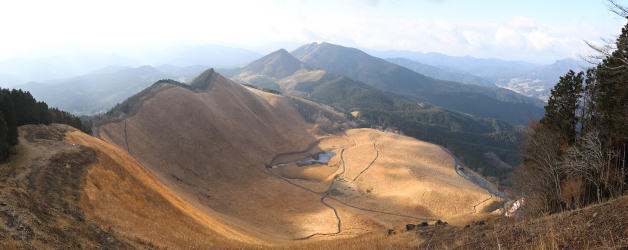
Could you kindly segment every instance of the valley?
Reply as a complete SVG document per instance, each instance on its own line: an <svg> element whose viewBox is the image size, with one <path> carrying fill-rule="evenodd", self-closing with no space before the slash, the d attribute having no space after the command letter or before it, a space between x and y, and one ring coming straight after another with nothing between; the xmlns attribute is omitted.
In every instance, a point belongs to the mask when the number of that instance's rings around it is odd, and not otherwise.
<svg viewBox="0 0 628 250"><path fill-rule="evenodd" d="M0 249L16 249L450 249L628 249L628 23L628 6L618 0L564 2L556 1L413 1L409 0L291 1L280 0L188 1L31 1L3 2L0 14L3 35L0 50Z"/></svg>
<svg viewBox="0 0 628 250"><path fill-rule="evenodd" d="M434 145L403 136L370 129L350 129L350 122L333 111L306 101L242 87L212 71L206 71L189 85L203 87L194 91L160 82L121 105L128 113L116 110L95 127L101 138L127 151L162 182L181 197L203 210L219 214L232 227L258 240L275 243L331 237L348 237L381 230L391 226L411 221L432 221L474 213L473 205L491 197L487 192L457 175L454 169L454 159L446 152ZM328 152L326 163L314 161L305 166L297 166L296 162L301 162L321 152ZM164 115L181 115L167 124L158 124ZM241 114L243 119L254 119L249 122L231 123L234 114ZM168 135L169 140L154 138L156 134ZM229 119L220 119L225 110L229 111ZM182 118L192 114L199 120ZM274 168L279 163L293 163ZM253 129L244 124L256 124ZM179 143L176 138L186 139ZM501 199L492 199L495 204Z"/></svg>
<svg viewBox="0 0 628 250"><path fill-rule="evenodd" d="M171 80L160 80L106 112L91 119L93 137L64 124L19 126L19 143L9 161L1 165L6 196L1 196L0 234L7 235L1 245L34 248L55 246L76 247L116 246L120 248L286 248L341 244L357 240L402 242L402 248L427 244L423 234L450 234L447 228L465 226L489 219L496 223L513 202L497 186L465 165L447 148L389 130L358 127L355 118L370 114L368 109L355 109L350 116L335 108L294 95L286 95L239 84L209 68L188 83ZM278 84L287 90L308 80L339 79L321 71L305 71L306 65L289 74ZM348 80L341 80L384 99L395 97ZM488 120L474 120L478 125L466 123L468 131L490 131ZM394 99L393 106L415 105ZM45 205L36 202L37 197L48 197ZM391 239L381 239L379 235L388 235ZM411 231L421 236L412 239ZM61 194L51 196L49 189Z"/></svg>
<svg viewBox="0 0 628 250"><path fill-rule="evenodd" d="M274 215L293 219L292 231L276 232L273 237L268 237L268 228L256 228L256 222L239 220L217 209L218 203L229 203L235 210L247 197L230 200L215 198L202 207L185 199L183 195L163 184L125 152L110 144L88 136L67 126L54 125L22 128L20 155L27 157L17 162L28 165L36 158L45 166L48 161L28 149L39 148L50 154L55 154L51 145L61 145L60 149L76 147L92 151L95 157L90 162L70 166L84 170L75 189L81 193L77 211L111 235L109 241L114 240L124 245L138 247L194 246L224 246L281 245L296 241L347 238L382 231L387 228L411 222L425 221L432 223L439 219L449 219L470 214L481 214L502 201L491 197L486 192L457 175L453 167L454 159L436 146L398 135L367 129L353 129L339 135L330 135L320 140L315 146L322 149L333 149L338 152L328 163L303 167L302 177L285 176L281 169L267 169L262 162L248 172L262 172L265 180L257 180L256 186L266 183L260 191L264 193L281 193L283 198L268 202L281 202L282 208L265 204L249 204L248 209L280 210ZM42 247L46 243L34 241L31 235L14 243ZM94 232L85 231L86 241L80 244L93 244ZM263 221L274 229L281 226L277 218ZM35 232L48 233L50 229L30 224ZM303 206L318 208L309 212L288 212L296 209L302 210ZM398 153L415 156L399 161ZM332 168L320 178L322 170L316 168ZM238 178L249 178L251 174L241 173ZM21 217L17 217L18 223L28 223ZM57 175L58 180L64 183L64 177ZM444 201L443 196L456 199ZM264 219L258 213L255 220ZM411 201L407 197L420 197Z"/></svg>

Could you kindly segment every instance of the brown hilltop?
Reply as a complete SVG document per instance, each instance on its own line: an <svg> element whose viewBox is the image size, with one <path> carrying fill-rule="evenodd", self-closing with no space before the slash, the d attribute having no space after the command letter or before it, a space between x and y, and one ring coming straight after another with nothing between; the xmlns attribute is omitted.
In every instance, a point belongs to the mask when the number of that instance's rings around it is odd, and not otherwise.
<svg viewBox="0 0 628 250"><path fill-rule="evenodd" d="M433 223L438 219L446 219L453 223L480 215L500 202L485 191L457 175L453 167L455 160L440 147L404 136L370 129L348 129L353 125L329 107L294 97L282 96L244 87L208 69L189 85L167 80L161 81L132 97L98 120L95 129L102 139L95 138L63 125L38 126L30 125L21 127L17 154L0 167L2 173L0 203L0 246L7 248L207 248L294 247L308 241L351 238L422 221ZM329 151L330 161L304 167L302 160Z"/></svg>
<svg viewBox="0 0 628 250"><path fill-rule="evenodd" d="M365 129L344 131L349 125L344 116L336 113L328 107L293 97L272 94L242 86L210 70L188 85L161 82L129 99L101 121L96 129L101 138L128 152L172 192L230 230L241 233L238 237L225 235L232 239L253 243L279 244L296 240L334 236L349 237L412 221L433 220L475 213L474 205L482 203L478 209L495 201L484 191L456 175L453 158L437 146L394 134ZM328 164L309 167L289 166L270 170L269 165L306 157L310 154L330 150L336 154Z"/></svg>
<svg viewBox="0 0 628 250"><path fill-rule="evenodd" d="M231 217L227 220L240 230L265 238L287 238L298 237L305 233L298 218L305 213L322 213L321 217L330 219L331 223L335 223L322 204L310 204L317 197L305 191L292 188L282 180L268 176L263 167L274 155L306 148L324 134L321 127L305 120L322 121L326 129L342 126L333 121L346 122L343 117L309 102L248 89L215 73L210 73L194 81L191 85L205 84L207 88L195 90L163 83L158 84L130 99L141 100L141 103L129 103L130 114L116 114L123 119L102 126L98 129L101 137L126 150L164 183L178 194L202 208L210 208ZM147 99L141 95L150 95Z"/></svg>

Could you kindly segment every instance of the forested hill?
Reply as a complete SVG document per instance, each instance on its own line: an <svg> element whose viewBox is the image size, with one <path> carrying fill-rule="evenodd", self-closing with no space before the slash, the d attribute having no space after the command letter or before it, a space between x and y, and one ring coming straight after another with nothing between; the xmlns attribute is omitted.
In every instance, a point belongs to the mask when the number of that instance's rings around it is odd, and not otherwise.
<svg viewBox="0 0 628 250"><path fill-rule="evenodd" d="M345 112L350 112L360 127L368 127L397 130L409 136L442 145L448 148L461 158L464 164L488 176L502 176L512 170L507 165L515 166L520 164L517 148L519 140L519 134L513 126L506 122L491 118L481 118L449 110L426 103L418 103L378 89L342 76L328 73L317 81L309 81L298 83L294 86L294 90L300 93L305 93L305 97L311 100L329 105ZM496 156L507 164L495 164L495 157L487 157L487 153Z"/></svg>
<svg viewBox="0 0 628 250"><path fill-rule="evenodd" d="M486 87L439 80L428 77L401 66L370 55L357 49L326 43L311 43L303 46L291 52L298 59L316 69L320 69L332 73L345 76L377 88L410 98L415 101L428 102L452 110L470 114L480 117L487 117L499 119L518 125L526 124L532 119L539 119L543 114L543 101L527 97L506 89Z"/></svg>
<svg viewBox="0 0 628 250"><path fill-rule="evenodd" d="M87 133L91 133L91 126L87 123L82 122L80 118L69 113L55 108L49 108L47 104L43 102L35 100L29 92L15 89L11 90L7 89L0 89L0 162L5 161L9 156L11 147L18 143L18 132L17 127L22 125L31 124L43 124L58 123L67 124Z"/></svg>

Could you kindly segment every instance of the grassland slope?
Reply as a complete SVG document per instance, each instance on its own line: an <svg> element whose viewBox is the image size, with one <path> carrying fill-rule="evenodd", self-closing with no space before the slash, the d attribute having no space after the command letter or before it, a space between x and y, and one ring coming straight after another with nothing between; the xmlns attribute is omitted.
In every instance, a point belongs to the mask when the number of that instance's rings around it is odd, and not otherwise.
<svg viewBox="0 0 628 250"><path fill-rule="evenodd" d="M0 165L2 171L0 205L0 246L6 249L17 248L23 249L62 248L157 248L188 247L196 248L244 246L241 241L251 242L255 241L225 226L214 218L200 211L167 189L125 152L112 145L83 133L67 125L53 124L48 126L42 125L28 125L20 127L20 143L15 154L8 163Z"/></svg>
<svg viewBox="0 0 628 250"><path fill-rule="evenodd" d="M348 237L369 232L384 230L388 226L409 221L429 220L473 213L473 205L487 199L490 195L455 174L451 157L435 145L426 148L415 144L419 141L407 137L403 140L394 139L396 135L369 129L344 132L350 125L342 115L336 113L329 107L294 97L273 94L242 86L208 70L188 86L161 82L131 98L109 114L111 119L103 119L96 129L103 140L113 143L136 159L170 190L205 213L252 239L251 244L260 241L282 244L305 238ZM291 156L290 152L319 152L332 150L335 154L328 164L280 169L268 168L279 155ZM444 163L427 159L432 157L443 157ZM373 161L369 170L364 170L369 164L365 159ZM427 192L422 200L415 197ZM363 172L359 178L354 177L359 172Z"/></svg>

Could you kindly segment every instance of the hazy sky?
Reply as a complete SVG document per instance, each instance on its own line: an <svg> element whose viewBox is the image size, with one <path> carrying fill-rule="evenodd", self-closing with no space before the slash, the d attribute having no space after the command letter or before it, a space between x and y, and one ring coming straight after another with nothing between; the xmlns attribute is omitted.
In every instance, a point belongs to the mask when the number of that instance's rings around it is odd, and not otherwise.
<svg viewBox="0 0 628 250"><path fill-rule="evenodd" d="M375 0L295 1L188 1L122 0L94 1L82 0L72 1L58 0L52 1L0 0L0 61L13 57L61 49L111 50L179 43L210 43L251 49L263 53L282 46L292 49L299 44L316 41L326 41L348 46L381 50L409 50L425 52L439 52L451 55L466 55L545 62L589 53L582 40L598 41L602 37L610 38L618 34L626 21L610 13L604 0L525 0L519 1L497 0L451 0L379 1Z"/></svg>

